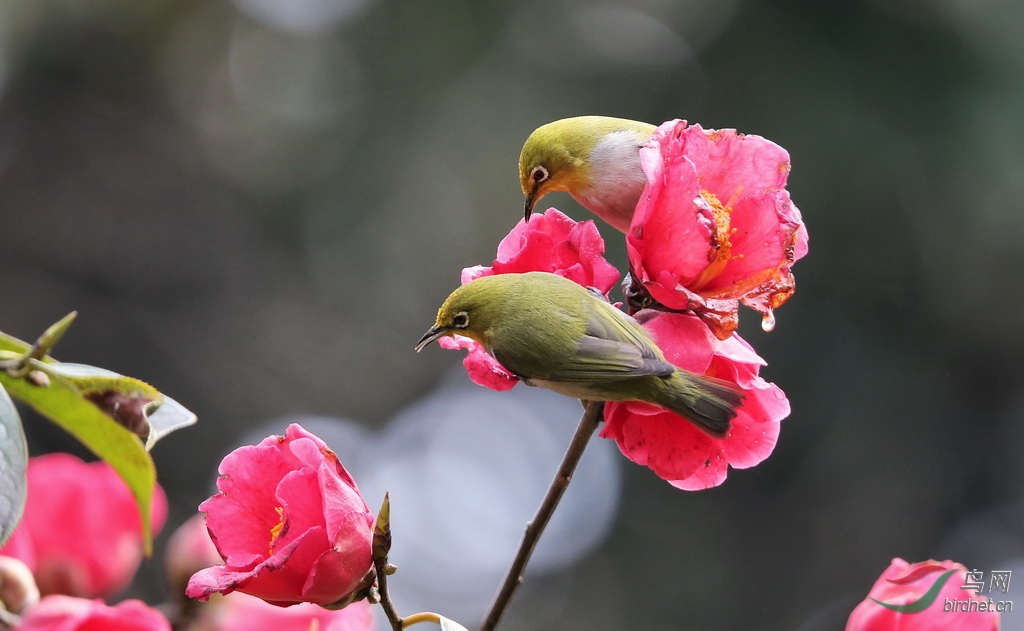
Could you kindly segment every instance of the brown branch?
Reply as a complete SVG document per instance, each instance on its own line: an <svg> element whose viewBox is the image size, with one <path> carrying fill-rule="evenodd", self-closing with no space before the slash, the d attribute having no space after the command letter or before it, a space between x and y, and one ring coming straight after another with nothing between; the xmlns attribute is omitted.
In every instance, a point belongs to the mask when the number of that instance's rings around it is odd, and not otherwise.
<svg viewBox="0 0 1024 631"><path fill-rule="evenodd" d="M394 631L400 631L404 628L403 621L391 599L387 585L388 567L386 558L378 558L374 561L377 577L377 594L379 598L379 602L391 626Z"/></svg>
<svg viewBox="0 0 1024 631"><path fill-rule="evenodd" d="M572 475L582 456L587 443L603 419L604 401L590 401L585 403L585 410L554 478L534 517L527 525L518 550L507 572L503 583L479 631L494 631L511 601L514 592L523 579L523 574L535 547L571 480Z"/></svg>

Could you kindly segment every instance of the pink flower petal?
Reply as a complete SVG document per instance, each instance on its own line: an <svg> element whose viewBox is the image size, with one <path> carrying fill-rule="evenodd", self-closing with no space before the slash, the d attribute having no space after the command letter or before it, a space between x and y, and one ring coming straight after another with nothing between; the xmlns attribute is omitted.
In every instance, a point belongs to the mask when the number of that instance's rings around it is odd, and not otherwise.
<svg viewBox="0 0 1024 631"><path fill-rule="evenodd" d="M238 586L239 591L258 596L266 601L284 606L293 603L305 601L303 591L316 562L323 553L331 547L323 526L316 526L305 531L253 570L251 578L246 582ZM319 605L330 604L345 594L340 592L334 599L314 603ZM339 580L347 585L350 581L350 577L346 575ZM363 573L369 569L367 565Z"/></svg>
<svg viewBox="0 0 1024 631"><path fill-rule="evenodd" d="M791 248L791 235L796 229L795 224L790 231L776 214L778 198L783 197L788 203L788 194L784 191L771 191L740 198L732 208L731 225L735 231L730 238L733 250L743 255L730 257L722 270L703 290L706 295L720 295L735 298L769 279L778 267L788 260L787 248Z"/></svg>
<svg viewBox="0 0 1024 631"><path fill-rule="evenodd" d="M372 563L372 523L367 523L366 515L350 511L338 524L338 536L330 549L322 553L316 560L302 589L302 601L330 605L358 588ZM348 582L343 584L338 581L341 576L348 577ZM350 536L350 533L359 533L359 536Z"/></svg>
<svg viewBox="0 0 1024 631"><path fill-rule="evenodd" d="M606 295L619 279L619 272L603 258L605 248L603 239L593 221L576 222L552 207L542 214L534 214L529 222L521 220L499 244L496 258L490 269L478 266L463 271L463 283L483 275L543 271L558 274L582 285L596 287Z"/></svg>
<svg viewBox="0 0 1024 631"><path fill-rule="evenodd" d="M742 192L785 188L788 176L791 169L789 154L780 146L760 136L740 134L734 129L706 130L697 124L685 128L685 122L677 122L672 131L680 135L679 147L667 149L680 151L690 160L701 177L702 186L719 197L723 202Z"/></svg>
<svg viewBox="0 0 1024 631"><path fill-rule="evenodd" d="M225 456L219 468L218 493L200 504L199 510L207 514L207 526L220 553L230 567L250 567L269 552L270 532L280 523L281 516L276 510L280 508L275 495L277 484L291 469L288 461L278 448L264 444L242 447ZM231 537L223 538L216 536L217 532L231 532Z"/></svg>
<svg viewBox="0 0 1024 631"><path fill-rule="evenodd" d="M365 601L356 602L340 610L329 610L315 605L303 603L284 608L271 605L257 598L240 593L235 593L226 597L201 620L198 626L204 629L214 628L218 631L250 631L266 629L277 631L309 631L314 628L323 631L370 631L374 628L372 607ZM205 618L215 618L208 622Z"/></svg>
<svg viewBox="0 0 1024 631"><path fill-rule="evenodd" d="M463 362L469 376L474 383L498 391L508 391L519 382L519 378L510 372L502 366L474 340L461 336L452 337L443 337L438 340L440 346L447 349L465 349L469 351Z"/></svg>
<svg viewBox="0 0 1024 631"><path fill-rule="evenodd" d="M161 613L138 600L126 600L115 606L109 607L100 600L89 600L62 595L52 595L44 598L28 611L17 628L21 631L171 631L170 623Z"/></svg>
<svg viewBox="0 0 1024 631"><path fill-rule="evenodd" d="M600 433L602 437L615 439L624 456L638 464L649 467L660 477L667 480L687 478L703 463L712 439L681 417L648 404L638 402L610 403L605 408L605 425Z"/></svg>
<svg viewBox="0 0 1024 631"><path fill-rule="evenodd" d="M650 332L671 362L683 369L733 382L743 391L746 397L725 438L715 439L706 435L688 421L668 411L640 402L610 403L606 406L606 423L601 433L603 437L615 440L626 458L649 468L676 487L686 490L699 490L719 485L725 480L728 467L747 468L762 462L773 451L780 429L780 421L789 414L789 403L782 391L757 375L759 368L764 362L745 341L735 335L724 341L717 339L695 315L642 311L637 314L638 321Z"/></svg>
<svg viewBox="0 0 1024 631"><path fill-rule="evenodd" d="M358 515L368 523L364 524L371 530L375 522L375 518L348 472L344 469L334 453L328 450L318 472L319 494L322 500L322 513L329 538L337 533L354 532L362 533L362 529L353 527L348 521L352 515ZM369 535L369 529L365 534Z"/></svg>
<svg viewBox="0 0 1024 631"><path fill-rule="evenodd" d="M250 593L250 584L267 570L273 574L285 566L310 532L305 532L296 537L287 545L280 548L274 553L252 567L213 566L199 571L190 578L186 591L186 596L203 600L218 592L226 594L236 590L242 590ZM274 581L275 577L265 578L254 587L260 597L274 602L291 600L296 603L295 595L300 592L305 577L297 578L293 572L282 581Z"/></svg>
<svg viewBox="0 0 1024 631"><path fill-rule="evenodd" d="M651 142L641 150L641 161L649 181L635 212L627 238L627 246L632 270L641 274L643 280L660 283L663 290L673 292L676 284L684 284L697 276L707 267L714 222L713 214L700 197L701 186L693 164L682 156L672 160L663 155L653 137ZM671 280L654 272L670 272Z"/></svg>

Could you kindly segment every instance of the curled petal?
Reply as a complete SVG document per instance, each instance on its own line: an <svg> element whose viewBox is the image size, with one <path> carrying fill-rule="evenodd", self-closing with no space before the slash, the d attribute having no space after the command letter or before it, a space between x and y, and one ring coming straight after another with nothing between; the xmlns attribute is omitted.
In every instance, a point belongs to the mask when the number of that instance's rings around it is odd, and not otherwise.
<svg viewBox="0 0 1024 631"><path fill-rule="evenodd" d="M461 336L439 338L438 342L443 348L452 349L465 349L469 351L463 362L469 376L476 384L498 391L508 391L521 380L502 366L476 342L469 338Z"/></svg>

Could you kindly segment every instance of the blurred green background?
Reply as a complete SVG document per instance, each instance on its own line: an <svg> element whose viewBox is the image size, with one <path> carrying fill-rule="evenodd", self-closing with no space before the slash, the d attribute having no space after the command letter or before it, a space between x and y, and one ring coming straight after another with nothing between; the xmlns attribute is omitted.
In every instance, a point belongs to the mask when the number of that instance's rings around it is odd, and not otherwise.
<svg viewBox="0 0 1024 631"><path fill-rule="evenodd" d="M674 118L765 136L788 149L793 160L789 189L810 230L810 255L794 267L798 289L769 335L747 309L740 330L769 363L761 374L787 392L793 407L773 456L753 470L731 472L723 487L699 493L677 491L642 467L625 466L620 513L606 542L571 569L539 578L514 602L508 628L837 629L894 555L913 561L952 558L985 572L1024 566L1024 247L1024 4L1011 0L641 0L597 3L568 1L273 0L2 0L0 12L0 329L28 339L73 308L81 313L57 357L106 367L151 382L196 412L201 423L163 441L153 452L177 525L209 494L217 461L253 424L294 412L346 416L373 430L435 385L439 372L460 362L457 353L411 351L465 266L492 261L496 244L523 214L516 167L521 142L538 125L568 115L605 114L658 122ZM74 449L70 441L43 423L29 423L32 450ZM613 262L624 268L622 237L600 223ZM579 219L588 217L569 197L560 193L543 200ZM159 585L158 562L144 568Z"/></svg>

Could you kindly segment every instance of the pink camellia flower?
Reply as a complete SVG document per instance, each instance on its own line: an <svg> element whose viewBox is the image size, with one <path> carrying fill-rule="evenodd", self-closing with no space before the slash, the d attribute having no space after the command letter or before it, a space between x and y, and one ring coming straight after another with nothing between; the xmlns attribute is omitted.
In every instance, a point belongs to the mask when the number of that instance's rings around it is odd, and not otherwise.
<svg viewBox="0 0 1024 631"><path fill-rule="evenodd" d="M30 459L27 470L27 500L23 517L11 539L0 552L20 559L32 569L41 593L97 598L113 595L128 585L138 568L144 553L138 508L130 491L113 469L104 462L87 463L70 454L54 453ZM161 488L157 486L152 500L151 523L154 534L161 530L167 514L167 500Z"/></svg>
<svg viewBox="0 0 1024 631"><path fill-rule="evenodd" d="M795 287L790 265L807 253L807 233L798 210L785 189L790 166L788 152L760 136L739 134L734 130L704 130L698 125L689 126L679 119L662 124L641 151L641 164L649 180L637 206L627 236L627 249L634 280L641 283L655 300L671 310L694 310L722 340L736 330L738 301L764 314L766 330L773 326L772 311L788 300Z"/></svg>
<svg viewBox="0 0 1024 631"><path fill-rule="evenodd" d="M138 600L126 600L115 606L108 606L100 600L92 600L60 595L49 595L28 610L17 629L21 631L171 631L171 625L163 614Z"/></svg>
<svg viewBox="0 0 1024 631"><path fill-rule="evenodd" d="M226 565L203 569L192 576L185 593L190 597L205 600L216 592L227 593L238 590L283 607L301 602L339 607L359 597L359 592L372 582L372 531L375 520L353 480L332 450L319 438L294 423L287 428L285 437L271 436L255 446L244 446L228 454L221 463L218 493L201 504L199 510L206 513L207 527Z"/></svg>
<svg viewBox="0 0 1024 631"><path fill-rule="evenodd" d="M716 486L724 482L728 467L747 468L760 463L773 451L780 428L780 423L790 412L789 402L781 389L757 375L763 360L737 334L725 340L718 340L696 315L644 310L634 316L651 334L670 362L688 371L722 379L735 384L744 392L745 398L724 439L712 438L681 417L660 407L640 402L609 402L605 410L606 423L601 433L603 437L615 440L626 457L639 464L648 466L660 477L683 490L700 490Z"/></svg>
<svg viewBox="0 0 1024 631"><path fill-rule="evenodd" d="M606 296L621 275L604 257L605 244L593 221L577 222L551 207L544 214L534 214L529 222L521 220L498 245L497 257L490 267L479 266L463 269L462 284L480 277L498 274L542 271L557 274L586 287L594 287ZM469 350L463 364L474 382L498 391L510 390L520 380L499 364L473 340L460 336L440 338L437 342L444 348Z"/></svg>
<svg viewBox="0 0 1024 631"><path fill-rule="evenodd" d="M967 569L962 565L948 560L940 562L933 560L912 564L896 557L875 583L866 599L855 608L847 622L846 631L997 631L1000 627L1000 616L997 610L999 604L980 595L973 589L962 589L968 585Z"/></svg>
<svg viewBox="0 0 1024 631"><path fill-rule="evenodd" d="M226 596L204 614L196 626L203 631L258 631L263 630L286 631L371 631L374 627L374 620L370 603L364 600L357 601L339 610L330 610L308 603L302 603L287 608L275 607L258 598L237 592Z"/></svg>

